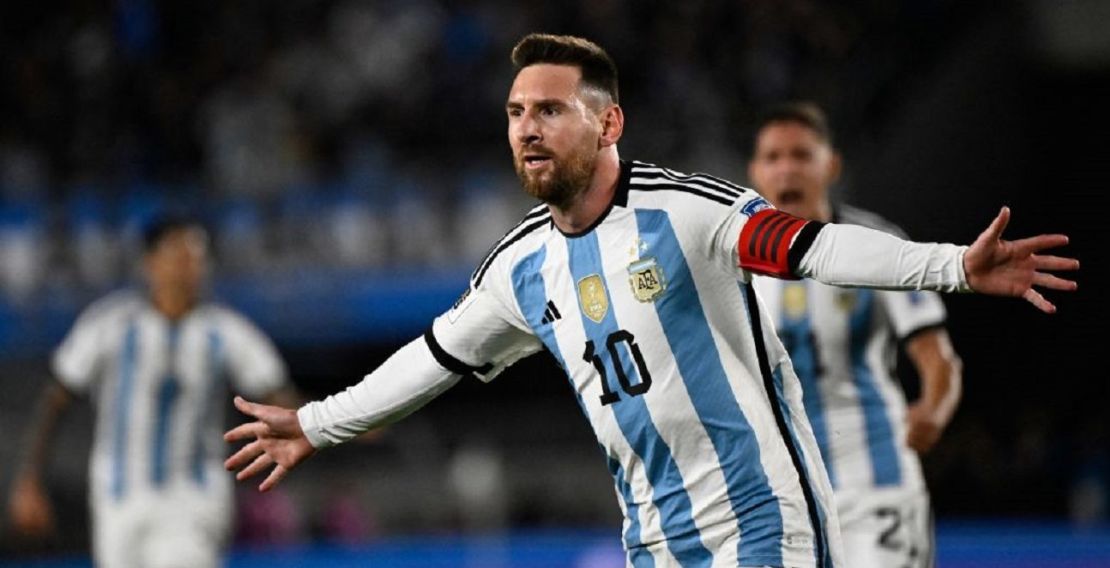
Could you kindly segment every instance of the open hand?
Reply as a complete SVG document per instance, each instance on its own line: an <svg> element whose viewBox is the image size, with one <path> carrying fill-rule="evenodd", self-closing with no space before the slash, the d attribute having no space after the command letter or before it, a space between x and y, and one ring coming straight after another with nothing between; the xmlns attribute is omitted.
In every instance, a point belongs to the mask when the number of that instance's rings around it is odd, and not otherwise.
<svg viewBox="0 0 1110 568"><path fill-rule="evenodd" d="M1065 291L1077 290L1076 282L1058 277L1043 271L1075 270L1079 268L1079 262L1072 258L1037 254L1044 250L1066 245L1069 237L1061 234L1041 235L1013 241L1002 240L1001 236L1010 218L1010 209L1004 206L991 224L975 241L965 253L964 266L968 284L976 292L993 295L1019 297L1023 298L1045 313L1055 313L1056 307L1042 296L1033 286Z"/></svg>
<svg viewBox="0 0 1110 568"><path fill-rule="evenodd" d="M288 471L312 455L316 451L302 432L295 410L249 402L238 396L233 400L237 409L258 420L237 427L224 434L225 442L254 439L225 461L225 468L230 471L242 468L235 476L240 482L273 466L272 471L259 486L260 491L268 491L284 478Z"/></svg>

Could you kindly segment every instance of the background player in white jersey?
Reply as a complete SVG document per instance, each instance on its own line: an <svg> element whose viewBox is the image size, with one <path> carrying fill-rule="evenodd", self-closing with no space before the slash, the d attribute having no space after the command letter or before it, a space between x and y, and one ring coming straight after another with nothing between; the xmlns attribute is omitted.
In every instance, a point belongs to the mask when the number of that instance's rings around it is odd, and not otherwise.
<svg viewBox="0 0 1110 568"><path fill-rule="evenodd" d="M933 564L932 524L928 496L917 454L931 449L950 420L960 398L961 366L944 328L945 311L939 295L925 291L908 292L834 287L810 280L792 281L757 277L756 287L767 305L803 388L803 400L835 492L846 553L854 567L929 566ZM766 111L757 122L749 176L758 192L779 209L799 217L825 222L858 224L902 236L901 231L875 214L829 200L829 188L838 178L840 163L824 113L814 104L784 103ZM921 397L908 408L893 368L901 345L921 376Z"/></svg>
<svg viewBox="0 0 1110 568"><path fill-rule="evenodd" d="M92 304L81 315L53 357L52 368L56 381L47 386L38 416L29 429L27 453L13 484L9 512L14 527L27 536L40 535L52 529L54 514L41 480L55 421L76 396L89 396L97 411L88 477L95 564L105 568L199 568L216 566L229 532L233 502L232 485L221 465L225 447L220 439L228 387L246 395L287 403L293 400L284 365L270 341L242 316L225 307L203 301L201 295L207 264L207 236L200 226L184 218L163 217L150 224L144 234L144 272L149 285L145 291L118 291Z"/></svg>
<svg viewBox="0 0 1110 568"><path fill-rule="evenodd" d="M525 191L544 201L496 245L474 273L466 294L419 339L409 343L356 386L296 411L236 399L237 408L259 420L228 431L226 440L252 440L225 463L242 479L270 470L259 489L268 490L311 453L408 414L467 375L489 380L520 357L547 348L565 371L609 465L625 517L624 538L630 565L844 567L831 492L817 445L804 414L800 389L780 341L761 330L767 316L750 284L753 273L814 277L828 282L954 290L970 288L995 294L1025 296L1043 309L1053 309L1030 285L1070 290L1075 284L1037 271L1077 267L1073 259L1032 256L1035 251L1067 242L1061 235L1010 242L999 239L1009 213L1006 209L971 247L911 243L864 228L807 221L777 211L755 193L710 176L681 174L645 163L621 161L616 146L624 127L614 64L600 47L580 38L531 34L518 43L512 57L517 73L506 103L510 147Z"/></svg>

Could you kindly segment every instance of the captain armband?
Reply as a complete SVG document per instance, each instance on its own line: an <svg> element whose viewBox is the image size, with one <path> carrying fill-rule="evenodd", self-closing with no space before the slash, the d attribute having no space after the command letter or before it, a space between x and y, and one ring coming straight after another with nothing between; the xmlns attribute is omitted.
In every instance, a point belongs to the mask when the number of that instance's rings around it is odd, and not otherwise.
<svg viewBox="0 0 1110 568"><path fill-rule="evenodd" d="M805 220L774 209L764 209L753 214L741 230L738 243L739 267L752 272L787 279L797 279L797 268L803 256L824 224L819 222Z"/></svg>

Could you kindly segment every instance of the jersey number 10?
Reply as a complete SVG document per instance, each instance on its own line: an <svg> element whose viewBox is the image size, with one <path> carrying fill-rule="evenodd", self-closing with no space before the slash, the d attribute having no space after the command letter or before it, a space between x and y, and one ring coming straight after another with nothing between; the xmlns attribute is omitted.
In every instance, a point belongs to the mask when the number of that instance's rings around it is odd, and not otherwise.
<svg viewBox="0 0 1110 568"><path fill-rule="evenodd" d="M622 389L630 396L637 396L646 393L651 387L652 379L646 365L640 348L635 342L633 334L624 329L611 333L606 340L607 351L612 361L612 365ZM596 368L600 376L603 393L600 397L602 405L608 405L620 400L620 396L611 389L605 365L596 349L593 339L586 342L586 349L582 357ZM625 370L621 355L617 348L618 343L624 343L634 362L641 382L633 385Z"/></svg>

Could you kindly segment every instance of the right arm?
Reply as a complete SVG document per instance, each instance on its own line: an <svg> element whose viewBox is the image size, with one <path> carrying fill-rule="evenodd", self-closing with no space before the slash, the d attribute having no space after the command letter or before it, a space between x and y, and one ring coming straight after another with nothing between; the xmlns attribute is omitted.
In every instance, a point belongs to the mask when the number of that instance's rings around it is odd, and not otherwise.
<svg viewBox="0 0 1110 568"><path fill-rule="evenodd" d="M255 439L226 460L225 465L229 470L240 469L235 478L242 480L274 467L259 489L266 492L277 484L288 472L320 449L347 441L363 433L396 421L416 410L458 382L461 375L451 372L439 365L424 339L417 339L402 348L360 382L320 401L311 402L296 410L247 402L238 396L235 400L236 408L258 420L237 427L224 435L227 441Z"/></svg>
<svg viewBox="0 0 1110 568"><path fill-rule="evenodd" d="M53 531L54 519L53 509L42 481L42 474L47 464L57 423L74 398L74 394L83 395L87 392L96 374L104 347L106 317L115 312L115 308L126 295L121 294L108 297L93 304L83 312L53 355L51 366L55 380L49 381L39 399L35 414L25 433L23 452L12 483L8 511L10 520L17 531L29 537L42 537Z"/></svg>
<svg viewBox="0 0 1110 568"><path fill-rule="evenodd" d="M34 538L40 538L52 532L54 527L54 517L52 505L42 482L42 474L49 455L49 451L58 420L71 403L72 397L62 384L51 380L40 397L34 418L25 433L22 458L19 463L11 487L8 514L13 527L21 535Z"/></svg>
<svg viewBox="0 0 1110 568"><path fill-rule="evenodd" d="M341 443L368 431L397 421L418 409L469 374L487 382L516 360L540 349L540 344L519 321L519 315L506 307L488 287L469 290L451 310L438 318L424 337L413 340L357 384L323 400L309 403L297 410L254 404L237 397L236 408L258 420L237 427L224 435L227 441L252 440L224 463L229 470L241 469L235 477L242 480L274 467L258 489L270 490L293 468L320 449Z"/></svg>

